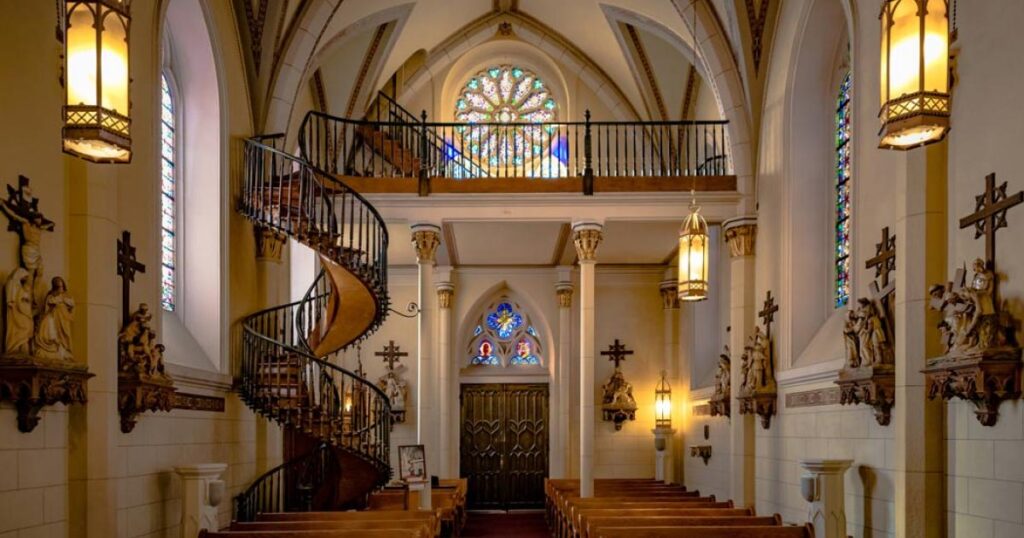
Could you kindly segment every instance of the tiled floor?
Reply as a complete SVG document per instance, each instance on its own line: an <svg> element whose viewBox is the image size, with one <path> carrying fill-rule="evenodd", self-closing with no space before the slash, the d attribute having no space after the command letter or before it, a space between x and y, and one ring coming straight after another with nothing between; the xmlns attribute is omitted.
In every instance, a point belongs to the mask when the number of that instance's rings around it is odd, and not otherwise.
<svg viewBox="0 0 1024 538"><path fill-rule="evenodd" d="M539 512L489 513L470 513L462 535L463 538L493 537L512 538L549 538L550 534L545 523L543 512Z"/></svg>

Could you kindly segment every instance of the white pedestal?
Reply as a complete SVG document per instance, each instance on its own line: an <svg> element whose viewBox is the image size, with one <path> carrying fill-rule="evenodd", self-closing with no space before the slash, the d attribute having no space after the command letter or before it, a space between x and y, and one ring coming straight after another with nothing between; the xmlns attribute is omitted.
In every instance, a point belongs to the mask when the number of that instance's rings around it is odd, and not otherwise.
<svg viewBox="0 0 1024 538"><path fill-rule="evenodd" d="M814 527L816 538L846 538L845 496L844 489L844 472L852 465L852 460L839 460L809 459L798 462L804 470L800 483L802 496L811 504L808 518Z"/></svg>
<svg viewBox="0 0 1024 538"><path fill-rule="evenodd" d="M215 531L219 529L218 516L218 506L223 500L225 493L225 486L223 481L218 478L227 468L227 464L219 463L208 464L198 464L176 467L175 471L182 480L182 515L180 529L182 538L194 538L203 529Z"/></svg>
<svg viewBox="0 0 1024 538"><path fill-rule="evenodd" d="M655 437L655 448L656 452L655 457L655 480L664 482L669 485L673 480L673 472L671 459L673 452L673 437L677 430L669 428L656 428L652 430Z"/></svg>
<svg viewBox="0 0 1024 538"><path fill-rule="evenodd" d="M418 510L432 510L432 488L430 482L421 482L419 483L409 483L408 486L409 491L417 491L419 500L418 505Z"/></svg>

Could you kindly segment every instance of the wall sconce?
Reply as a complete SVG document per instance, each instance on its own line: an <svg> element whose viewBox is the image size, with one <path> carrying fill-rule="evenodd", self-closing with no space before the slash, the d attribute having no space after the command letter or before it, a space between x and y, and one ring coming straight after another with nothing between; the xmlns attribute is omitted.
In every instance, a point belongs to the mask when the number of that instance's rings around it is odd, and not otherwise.
<svg viewBox="0 0 1024 538"><path fill-rule="evenodd" d="M671 413L672 409L671 398L671 388L667 380L667 373L663 370L661 373L661 378L656 387L655 396L655 424L656 428L671 428Z"/></svg>
<svg viewBox="0 0 1024 538"><path fill-rule="evenodd" d="M880 73L882 138L878 147L905 150L943 140L949 129L950 104L949 85L949 44L947 0L885 0L880 14L881 28L881 54Z"/></svg>
<svg viewBox="0 0 1024 538"><path fill-rule="evenodd" d="M64 79L65 99L62 134L64 152L95 162L110 163L126 163L131 161L129 76L129 50L130 0L65 0L64 51Z"/></svg>

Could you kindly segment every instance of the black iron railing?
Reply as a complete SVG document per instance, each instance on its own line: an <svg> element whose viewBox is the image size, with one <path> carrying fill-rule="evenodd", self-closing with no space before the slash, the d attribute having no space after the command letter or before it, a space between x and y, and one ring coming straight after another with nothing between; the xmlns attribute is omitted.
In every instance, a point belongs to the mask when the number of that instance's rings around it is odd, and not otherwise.
<svg viewBox="0 0 1024 538"><path fill-rule="evenodd" d="M316 501L334 493L341 478L342 471L336 454L329 444L323 443L309 453L282 464L268 471L255 480L251 486L235 498L235 520L242 522L255 521L257 514L279 512L312 511L316 506Z"/></svg>
<svg viewBox="0 0 1024 538"><path fill-rule="evenodd" d="M351 120L311 111L304 119L299 136L306 158L319 169L342 175L385 178L406 177L497 178L640 177L660 178L665 177L726 175L730 173L725 121L591 122L588 111L584 122L522 123L439 123L417 118L384 95L366 120Z"/></svg>
<svg viewBox="0 0 1024 538"><path fill-rule="evenodd" d="M243 520L263 511L302 509L305 497L320 486L303 477L312 469L324 479L337 467L326 459L325 450L340 447L378 469L377 488L390 480L390 446L391 414L389 398L371 382L330 362L337 352L372 333L383 321L388 310L387 265L388 232L382 217L363 197L307 161L282 151L283 137L274 134L245 141L245 169L239 211L267 233L295 239L317 251L327 263L335 264L354 278L357 293L367 294L375 309L364 319L356 318L357 312L347 314L333 283L322 269L301 301L257 311L243 320L238 385L241 398L254 410L286 427L316 438L325 445L301 463L289 462L265 474L237 498L237 518ZM319 349L319 344L340 320L354 337L332 349Z"/></svg>

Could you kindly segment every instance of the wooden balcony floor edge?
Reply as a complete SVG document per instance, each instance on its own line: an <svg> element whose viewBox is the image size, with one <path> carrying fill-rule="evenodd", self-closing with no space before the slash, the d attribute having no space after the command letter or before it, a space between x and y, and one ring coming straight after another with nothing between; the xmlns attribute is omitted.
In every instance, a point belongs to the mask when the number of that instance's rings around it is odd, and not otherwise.
<svg viewBox="0 0 1024 538"><path fill-rule="evenodd" d="M466 179L443 177L434 177L429 180L431 194L465 194L480 193L485 194L508 193L582 193L582 178L541 178L511 177ZM677 176L655 177L620 176L595 176L594 189L595 193L634 192L688 192L693 188L699 192L736 192L737 180L735 175L718 175L714 176ZM417 193L419 189L418 179L407 177L365 177L338 175L336 179L362 194L397 193Z"/></svg>

